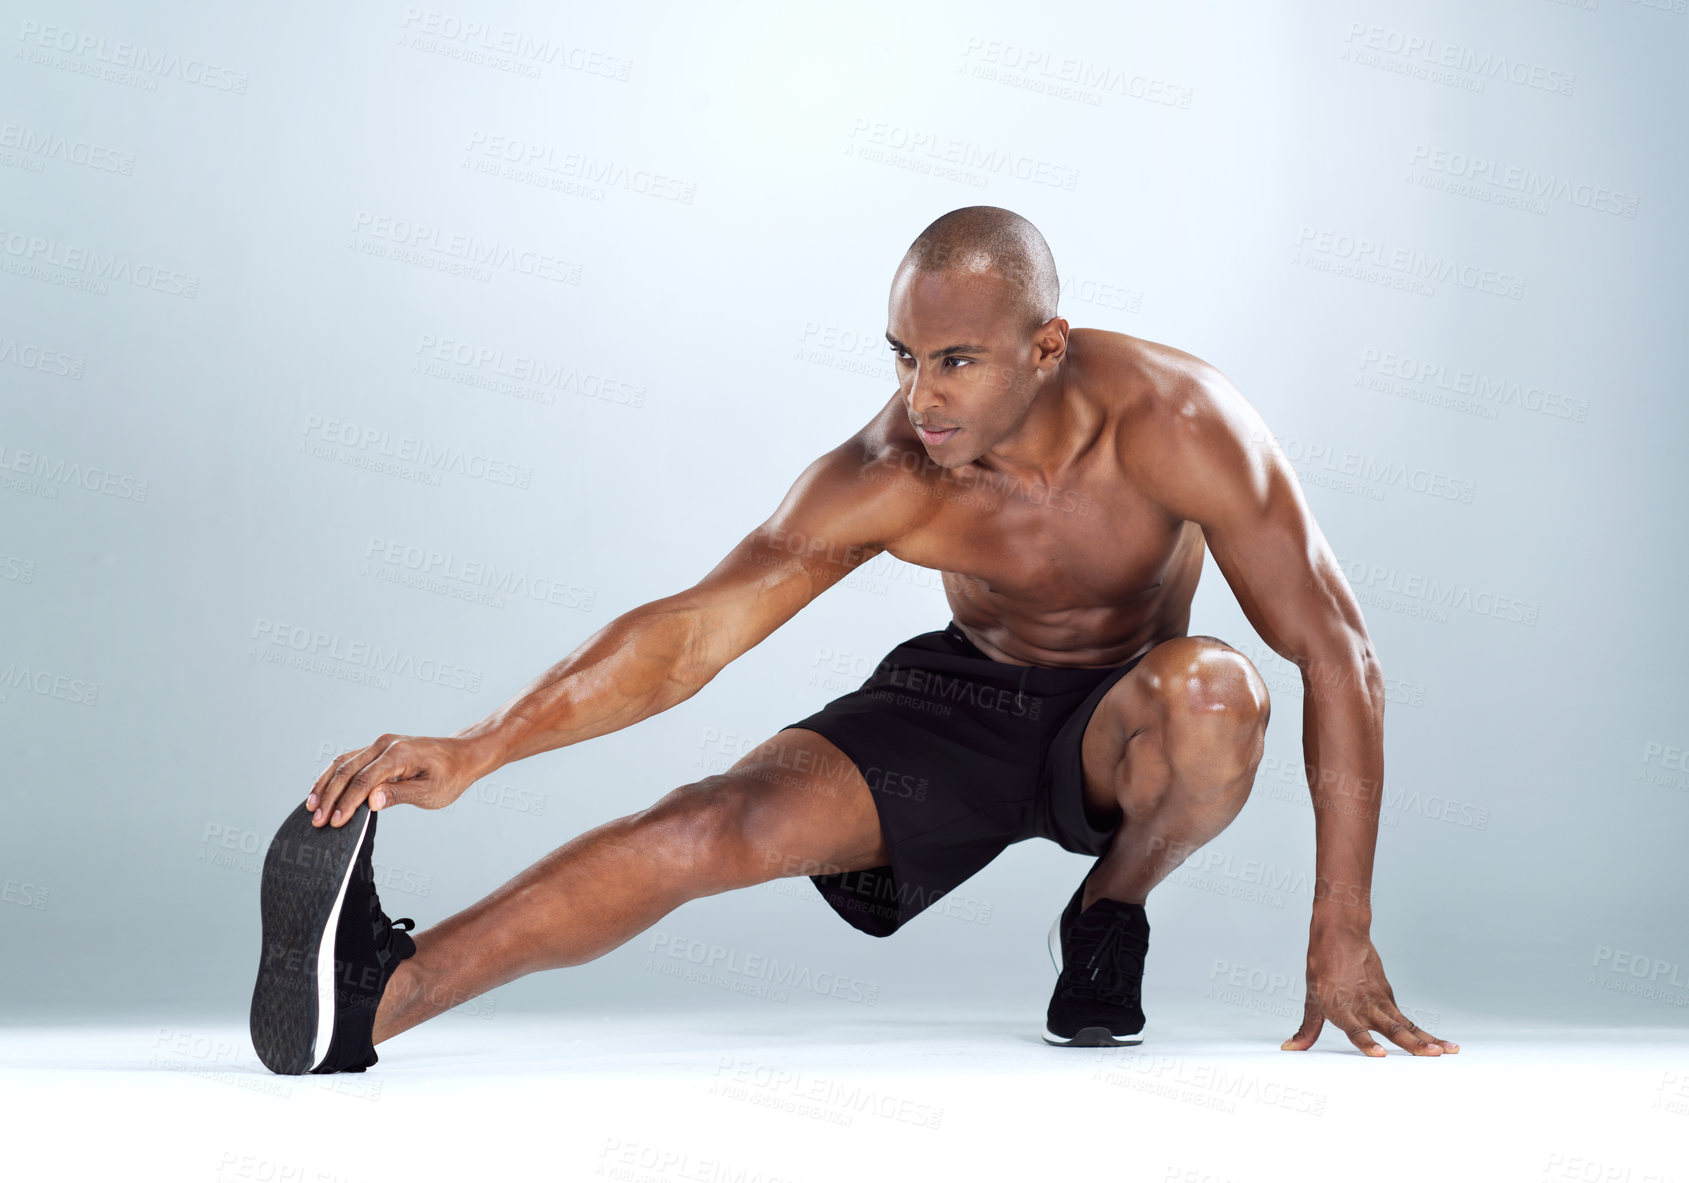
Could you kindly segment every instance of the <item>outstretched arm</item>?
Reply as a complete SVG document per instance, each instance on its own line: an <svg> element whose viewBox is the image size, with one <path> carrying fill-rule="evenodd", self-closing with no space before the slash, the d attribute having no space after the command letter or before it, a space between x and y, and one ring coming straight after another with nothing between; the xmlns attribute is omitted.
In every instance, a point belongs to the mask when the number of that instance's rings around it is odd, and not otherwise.
<svg viewBox="0 0 1689 1183"><path fill-rule="evenodd" d="M367 747L342 754L320 775L306 802L316 825L343 825L366 798L374 810L401 802L436 809L451 803L471 784L505 764L627 727L689 699L731 662L763 640L817 596L878 553L895 537L908 502L894 485L862 478L862 442L856 438L814 461L797 480L773 515L745 538L695 586L635 608L614 619L483 720L447 738L383 735Z"/></svg>
<svg viewBox="0 0 1689 1183"><path fill-rule="evenodd" d="M1194 367L1155 440L1146 480L1169 510L1201 525L1212 555L1253 627L1271 648L1300 668L1304 690L1303 747L1315 818L1316 870L1308 955L1305 1014L1301 1027L1282 1047L1302 1051L1314 1044L1327 1018L1367 1055L1386 1054L1368 1032L1376 1031L1415 1054L1436 1055L1459 1048L1419 1029L1399 1011L1370 936L1372 875L1383 780L1384 682L1357 603L1302 495L1295 473L1259 416L1227 380L1210 367Z"/></svg>

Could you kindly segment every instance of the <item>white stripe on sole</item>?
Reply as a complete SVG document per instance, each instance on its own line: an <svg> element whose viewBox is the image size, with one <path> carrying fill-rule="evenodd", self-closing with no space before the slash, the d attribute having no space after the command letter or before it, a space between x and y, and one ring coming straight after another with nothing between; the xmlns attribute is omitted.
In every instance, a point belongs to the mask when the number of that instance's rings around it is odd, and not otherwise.
<svg viewBox="0 0 1689 1183"><path fill-rule="evenodd" d="M317 1031L313 1048L313 1070L323 1064L331 1045L334 1022L334 949L339 919L346 891L367 831L370 814L366 812L355 843L347 860L334 904L319 942L317 965L318 1009Z"/></svg>

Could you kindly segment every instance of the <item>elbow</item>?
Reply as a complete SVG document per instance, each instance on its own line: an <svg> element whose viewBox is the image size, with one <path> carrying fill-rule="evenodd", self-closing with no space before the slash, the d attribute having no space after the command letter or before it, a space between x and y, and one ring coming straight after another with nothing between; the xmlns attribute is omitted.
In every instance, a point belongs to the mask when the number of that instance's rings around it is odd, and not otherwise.
<svg viewBox="0 0 1689 1183"><path fill-rule="evenodd" d="M1367 634L1362 630L1347 628L1316 645L1308 646L1295 662L1301 670L1306 686L1327 694L1347 689L1350 694L1359 693L1368 700L1381 706L1385 698L1385 681L1381 664Z"/></svg>

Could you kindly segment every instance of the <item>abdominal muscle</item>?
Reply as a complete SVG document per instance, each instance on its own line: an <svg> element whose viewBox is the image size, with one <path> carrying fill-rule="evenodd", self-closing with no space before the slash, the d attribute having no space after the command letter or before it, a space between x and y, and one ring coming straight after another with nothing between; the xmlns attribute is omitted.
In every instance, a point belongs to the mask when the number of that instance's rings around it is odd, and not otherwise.
<svg viewBox="0 0 1689 1183"><path fill-rule="evenodd" d="M982 579L961 573L943 572L943 582L952 617L975 645L994 660L1008 664L1063 668L1109 668L1127 663L1164 640L1187 635L1191 602L1200 573L1204 549L1199 530L1193 530L1194 542L1172 560L1162 580L1119 603L1051 608L994 590Z"/></svg>

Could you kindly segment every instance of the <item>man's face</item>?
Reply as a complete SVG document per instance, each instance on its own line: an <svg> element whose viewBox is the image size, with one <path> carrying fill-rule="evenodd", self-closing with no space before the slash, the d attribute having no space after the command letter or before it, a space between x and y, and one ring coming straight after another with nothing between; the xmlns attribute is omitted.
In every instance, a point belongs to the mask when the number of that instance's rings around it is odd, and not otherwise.
<svg viewBox="0 0 1689 1183"><path fill-rule="evenodd" d="M1032 382L1038 371L1038 349L1019 309L1005 295L1001 279L988 273L919 272L903 266L894 278L889 301L887 336L905 410L934 463L952 469L970 463L1015 430L1037 392Z"/></svg>

